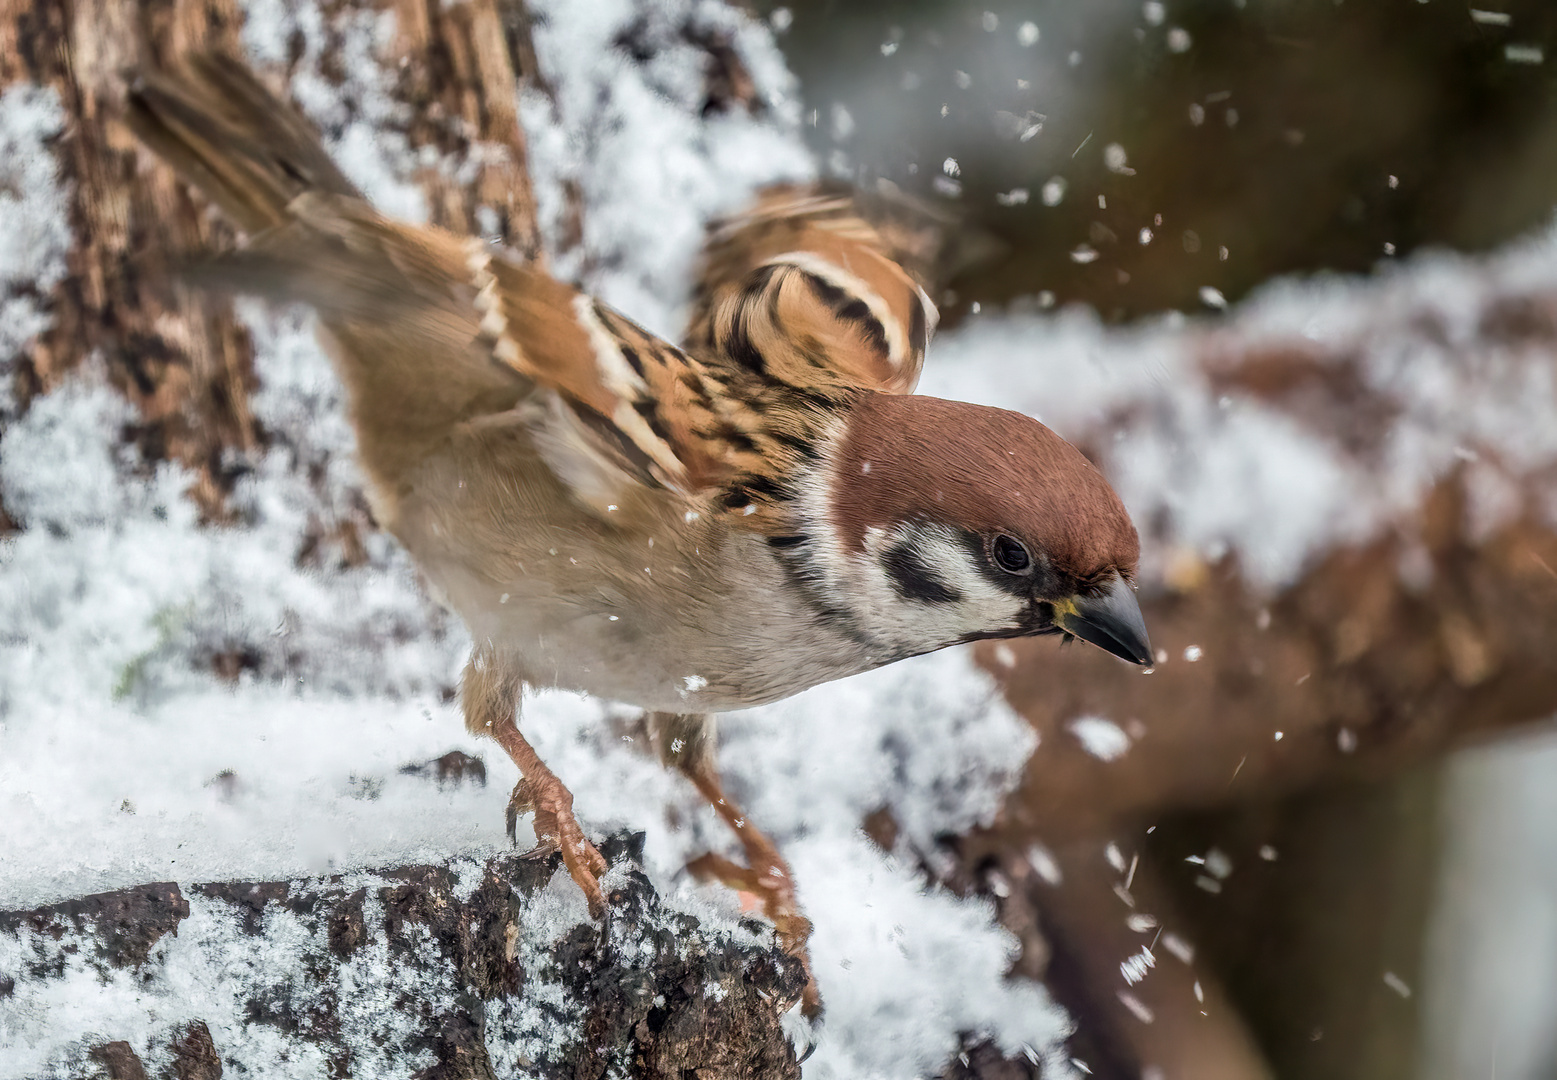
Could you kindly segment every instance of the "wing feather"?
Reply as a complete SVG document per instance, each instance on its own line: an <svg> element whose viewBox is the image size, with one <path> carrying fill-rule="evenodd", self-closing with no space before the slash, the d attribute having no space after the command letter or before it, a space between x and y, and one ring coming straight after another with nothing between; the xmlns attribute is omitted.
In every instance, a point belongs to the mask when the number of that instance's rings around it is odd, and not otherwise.
<svg viewBox="0 0 1557 1080"><path fill-rule="evenodd" d="M708 364L737 366L795 387L822 391L864 389L901 394L913 392L936 319L936 308L913 277L894 260L890 242L858 213L853 198L804 187L781 187L765 193L751 210L713 229L706 244L698 299L687 335L689 349Z"/></svg>
<svg viewBox="0 0 1557 1080"><path fill-rule="evenodd" d="M365 201L329 158L307 121L236 62L202 54L169 72L145 71L136 76L127 100L127 119L144 141L221 206L249 236L241 250L188 263L182 273L191 284L312 305L333 339L352 343L336 355L345 381L374 406L359 416L359 440L400 465L415 452L405 445L411 428L423 439L439 439L450 426L508 411L534 432L537 448L587 505L611 505L612 495L646 485L691 493L707 492L730 474L727 403L709 387L702 364L532 264L514 261L479 240L387 220Z"/></svg>
<svg viewBox="0 0 1557 1080"><path fill-rule="evenodd" d="M852 197L801 187L771 189L750 211L711 232L686 352L531 264L514 261L478 240L387 220L366 203L327 156L305 120L238 64L198 56L178 72L141 74L130 93L128 115L135 130L189 180L205 188L250 236L243 249L185 267L191 282L313 305L333 337L353 342L341 370L383 422L360 438L375 442L385 459L412 452L398 445L408 428L434 439L442 427L513 409L549 462L588 505L612 506L613 497L645 485L722 501L747 517L785 495L784 486L850 396L862 391L912 392L936 312L912 276L893 260L894 246L861 215Z"/></svg>
<svg viewBox="0 0 1557 1080"><path fill-rule="evenodd" d="M481 241L470 241L468 263L484 336L497 360L530 379L561 394L575 410L585 410L606 423L595 423L585 414L581 430L593 432L597 442L613 443L625 470L644 480L689 494L711 486L729 471L721 445L700 435L716 419L717 405L705 382L702 366L683 352L593 298L530 267L498 257Z"/></svg>

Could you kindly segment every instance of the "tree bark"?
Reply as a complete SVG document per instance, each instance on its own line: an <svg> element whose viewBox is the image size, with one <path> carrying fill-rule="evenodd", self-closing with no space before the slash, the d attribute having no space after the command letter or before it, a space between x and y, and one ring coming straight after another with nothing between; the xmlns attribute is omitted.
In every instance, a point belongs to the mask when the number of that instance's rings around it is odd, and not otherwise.
<svg viewBox="0 0 1557 1080"><path fill-rule="evenodd" d="M639 838L613 838L600 846L614 867L610 920L603 928L587 920L581 900L547 891L561 860L499 855L479 867L411 866L369 874L295 881L211 883L193 886L187 897L175 882L156 883L28 911L0 913L0 939L28 959L20 970L4 972L4 994L50 1002L61 982L71 982L75 1008L95 1018L78 1044L49 1066L74 1076L94 1064L115 1080L148 1075L143 1061L162 1056L179 1079L221 1077L223 1056L263 1071L264 1059L322 1060L331 1076L370 1075L384 1054L425 1080L491 1080L521 1066L525 1075L569 1080L618 1074L679 1080L689 1075L737 1080L800 1076L781 1018L804 989L805 972L756 925L719 929L663 905L635 865ZM133 1033L115 1029L127 995L135 997Z"/></svg>

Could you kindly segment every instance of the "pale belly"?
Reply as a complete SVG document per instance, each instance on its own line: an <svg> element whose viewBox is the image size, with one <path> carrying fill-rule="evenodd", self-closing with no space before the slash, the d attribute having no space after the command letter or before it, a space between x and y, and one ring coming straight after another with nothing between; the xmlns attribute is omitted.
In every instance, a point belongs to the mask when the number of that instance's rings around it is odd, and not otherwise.
<svg viewBox="0 0 1557 1080"><path fill-rule="evenodd" d="M440 600L462 617L477 645L490 645L509 657L531 685L572 690L649 709L678 712L716 712L769 703L822 683L873 668L889 660L827 622L785 578L785 572L764 540L709 519L687 525L681 504L667 501L662 512L634 515L632 528L610 527L558 495L549 475L507 478L500 501L444 473L437 500L402 500L393 531L410 550Z"/></svg>
<svg viewBox="0 0 1557 1080"><path fill-rule="evenodd" d="M778 701L816 685L873 668L886 660L823 624L805 606L788 604L766 578L780 570L747 566L739 579L720 595L699 587L670 595L688 602L668 604L660 593L583 589L559 595L549 581L518 578L496 588L449 580L448 599L478 642L489 642L516 657L528 684L572 690L649 709L676 712L719 712Z"/></svg>
<svg viewBox="0 0 1557 1080"><path fill-rule="evenodd" d="M598 625L599 616L586 615L570 627L558 627L538 636L516 626L507 640L521 657L531 684L569 689L649 709L676 712L717 712L754 706L786 698L818 684L857 673L875 664L825 633L809 641L779 641L769 634L708 633L696 626L673 626L650 618L623 616L605 626Z"/></svg>

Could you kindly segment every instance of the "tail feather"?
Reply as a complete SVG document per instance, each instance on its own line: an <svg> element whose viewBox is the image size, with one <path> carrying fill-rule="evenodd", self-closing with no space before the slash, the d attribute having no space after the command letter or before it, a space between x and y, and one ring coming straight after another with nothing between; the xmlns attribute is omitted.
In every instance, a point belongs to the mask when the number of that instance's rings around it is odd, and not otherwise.
<svg viewBox="0 0 1557 1080"><path fill-rule="evenodd" d="M361 195L328 156L310 125L294 108L278 99L243 65L207 55L195 55L174 75L144 72L135 79L128 96L127 121L138 136L187 180L204 191L242 228L251 235L285 222L292 201L308 191L357 199Z"/></svg>
<svg viewBox="0 0 1557 1080"><path fill-rule="evenodd" d="M299 303L315 308L327 321L399 327L404 331L448 329L450 318L460 328L455 335L461 346L475 336L479 318L468 264L470 242L429 230L413 230L383 219L362 200L317 195L309 191L291 202L285 222L257 233L242 249L198 258L177 268L184 280L203 289L261 296L278 303ZM444 321L428 321L435 311L445 316Z"/></svg>
<svg viewBox="0 0 1557 1080"><path fill-rule="evenodd" d="M197 287L307 304L331 322L416 326L431 307L464 317L464 341L473 337L476 316L464 241L435 231L407 229L383 218L371 207L329 157L308 121L264 86L244 65L198 53L171 72L144 72L134 80L127 101L128 122L141 139L188 182L199 188L250 236L246 245L237 251L191 259L177 269L182 279Z"/></svg>
<svg viewBox="0 0 1557 1080"><path fill-rule="evenodd" d="M380 520L389 524L402 480L463 422L508 411L533 387L529 379L495 359L483 339L472 260L488 257L476 242L432 228L419 228L388 221L373 209L329 158L307 121L238 64L199 55L174 71L146 74L132 81L126 111L132 129L185 180L204 191L249 237L239 250L194 258L178 268L179 276L196 287L306 304L317 311L335 367L351 394L359 453L378 493Z"/></svg>

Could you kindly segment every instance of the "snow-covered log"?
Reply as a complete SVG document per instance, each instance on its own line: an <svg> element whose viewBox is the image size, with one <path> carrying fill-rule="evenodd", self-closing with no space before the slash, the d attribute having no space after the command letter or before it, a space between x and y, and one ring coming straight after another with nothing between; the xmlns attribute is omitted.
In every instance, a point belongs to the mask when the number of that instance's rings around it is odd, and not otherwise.
<svg viewBox="0 0 1557 1080"><path fill-rule="evenodd" d="M184 890L174 882L149 884L20 912L0 912L0 990L10 1001L5 1033L8 1072L29 1076L189 1077L307 1075L478 1080L497 1077L577 1078L622 1075L678 1080L690 1074L736 1080L799 1077L799 1067L780 1018L797 1001L805 980L801 965L775 948L760 925L710 925L662 905L638 868L630 837L601 845L613 868L606 881L614 915L602 930L590 924L581 897L551 863L514 855L308 880L203 884Z"/></svg>

